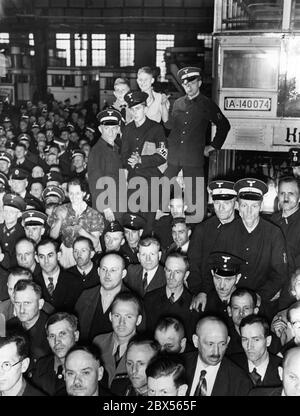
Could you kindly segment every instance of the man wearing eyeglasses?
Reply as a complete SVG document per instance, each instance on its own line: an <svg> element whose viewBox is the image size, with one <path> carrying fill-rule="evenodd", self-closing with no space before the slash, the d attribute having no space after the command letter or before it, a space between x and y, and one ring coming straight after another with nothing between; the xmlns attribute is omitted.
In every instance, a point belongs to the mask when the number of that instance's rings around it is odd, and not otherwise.
<svg viewBox="0 0 300 416"><path fill-rule="evenodd" d="M23 375L26 371L30 363L29 354L28 342L24 336L16 334L6 337L0 337L0 396L44 396L44 394L34 387L29 384L25 379Z"/></svg>

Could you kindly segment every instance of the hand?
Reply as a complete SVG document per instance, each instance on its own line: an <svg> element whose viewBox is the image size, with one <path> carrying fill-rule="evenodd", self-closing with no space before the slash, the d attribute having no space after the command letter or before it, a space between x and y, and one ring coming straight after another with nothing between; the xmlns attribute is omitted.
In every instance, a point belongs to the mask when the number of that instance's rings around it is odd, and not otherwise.
<svg viewBox="0 0 300 416"><path fill-rule="evenodd" d="M55 210L55 213L58 219L62 221L64 221L66 219L68 212L67 208L63 205L60 205L62 206L58 206Z"/></svg>
<svg viewBox="0 0 300 416"><path fill-rule="evenodd" d="M141 163L141 156L136 152L134 152L128 160L128 164L133 168L136 166L134 165Z"/></svg>
<svg viewBox="0 0 300 416"><path fill-rule="evenodd" d="M194 310L198 312L199 312L199 308L201 304L201 311L204 312L206 305L207 301L207 297L206 293L200 292L199 294L194 297L190 305L190 310Z"/></svg>
<svg viewBox="0 0 300 416"><path fill-rule="evenodd" d="M280 338L285 335L286 338L286 333L288 326L287 328L287 323L283 320L281 316L280 315L275 317L271 325L271 328L274 333Z"/></svg>
<svg viewBox="0 0 300 416"><path fill-rule="evenodd" d="M213 146L209 145L207 147L206 145L204 151L204 155L205 157L209 157L209 153L215 150L215 148Z"/></svg>
<svg viewBox="0 0 300 416"><path fill-rule="evenodd" d="M167 95L163 93L162 95L161 93L161 105L164 106L164 104L167 108L168 110L170 106L169 97L170 99L170 95L171 94Z"/></svg>
<svg viewBox="0 0 300 416"><path fill-rule="evenodd" d="M113 212L110 208L105 208L103 212L105 217L107 221L111 222L115 220L115 218Z"/></svg>

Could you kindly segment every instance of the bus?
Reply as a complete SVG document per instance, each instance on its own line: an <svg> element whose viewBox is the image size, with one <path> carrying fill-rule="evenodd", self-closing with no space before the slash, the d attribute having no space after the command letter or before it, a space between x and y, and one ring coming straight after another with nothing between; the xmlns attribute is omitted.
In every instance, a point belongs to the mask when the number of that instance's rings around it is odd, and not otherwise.
<svg viewBox="0 0 300 416"><path fill-rule="evenodd" d="M233 172L248 176L259 171L265 176L273 177L280 171L288 171L289 166L288 153L289 147L300 147L300 0L273 0L269 1L233 0L215 0L214 13L213 48L213 98L230 122L231 129L221 151L210 158L209 176L212 178Z"/></svg>

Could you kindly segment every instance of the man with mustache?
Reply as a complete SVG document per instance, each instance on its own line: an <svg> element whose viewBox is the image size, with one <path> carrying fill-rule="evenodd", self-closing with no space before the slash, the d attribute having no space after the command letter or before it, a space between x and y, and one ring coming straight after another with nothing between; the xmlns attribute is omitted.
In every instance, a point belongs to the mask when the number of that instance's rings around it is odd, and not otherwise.
<svg viewBox="0 0 300 416"><path fill-rule="evenodd" d="M278 200L280 211L273 214L270 220L280 227L286 239L289 270L289 275L291 275L296 269L300 267L300 212L299 207L300 189L300 185L296 177L287 176L280 179L278 185ZM293 301L292 297L289 296L285 287L281 295L279 303L279 310L289 306ZM287 282L289 284L289 278Z"/></svg>
<svg viewBox="0 0 300 416"><path fill-rule="evenodd" d="M197 324L195 333L193 336L193 342L198 351L186 354L185 361L185 365L189 388L188 389L187 395L192 396L244 396L248 394L251 388L251 382L249 377L239 367L224 356L230 339L227 328L224 322L215 316L208 316L199 320Z"/></svg>

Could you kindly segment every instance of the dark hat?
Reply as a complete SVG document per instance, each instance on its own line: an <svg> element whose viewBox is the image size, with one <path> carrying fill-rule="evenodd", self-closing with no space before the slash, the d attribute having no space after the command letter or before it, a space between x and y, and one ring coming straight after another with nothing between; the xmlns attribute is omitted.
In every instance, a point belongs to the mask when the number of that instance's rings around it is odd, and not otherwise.
<svg viewBox="0 0 300 416"><path fill-rule="evenodd" d="M97 118L99 122L99 124L110 125L120 125L122 118L122 116L120 112L114 109L109 109L102 111L97 114Z"/></svg>
<svg viewBox="0 0 300 416"><path fill-rule="evenodd" d="M54 185L52 185L46 187L43 192L42 195L43 200L45 201L47 197L49 197L54 196L59 198L61 203L62 202L63 202L65 198L65 196L64 191L60 188Z"/></svg>
<svg viewBox="0 0 300 416"><path fill-rule="evenodd" d="M73 158L77 156L82 156L84 159L86 156L85 152L80 149L76 149L72 151L72 158Z"/></svg>
<svg viewBox="0 0 300 416"><path fill-rule="evenodd" d="M16 144L14 140L8 140L7 142L6 140L5 147L6 149L10 149L15 150L15 148ZM10 155L8 152L7 154L10 156ZM2 151L1 153L3 153ZM4 153L6 153L5 151Z"/></svg>
<svg viewBox="0 0 300 416"><path fill-rule="evenodd" d="M241 179L236 182L234 186L234 190L238 193L238 197L243 199L250 200L262 200L265 193L267 193L268 189L267 185L262 181L258 179L252 178L244 178L246 179Z"/></svg>
<svg viewBox="0 0 300 416"><path fill-rule="evenodd" d="M191 81L201 76L201 69L197 67L186 67L181 69L177 72L177 76L182 84L186 84Z"/></svg>
<svg viewBox="0 0 300 416"><path fill-rule="evenodd" d="M124 99L127 103L129 108L142 103L145 103L148 97L148 94L142 91L132 91L134 92L129 92L125 94Z"/></svg>
<svg viewBox="0 0 300 416"><path fill-rule="evenodd" d="M53 181L57 182L61 184L63 183L63 179L62 175L58 172L54 171L51 171L46 174L46 181L47 183L51 181Z"/></svg>
<svg viewBox="0 0 300 416"><path fill-rule="evenodd" d="M66 141L64 139L57 137L55 137L53 141L53 143L54 143L59 146L64 146L66 145Z"/></svg>
<svg viewBox="0 0 300 416"><path fill-rule="evenodd" d="M124 228L128 228L134 230L136 230L143 229L146 224L146 222L144 218L137 214L128 213L124 213L122 219L122 223Z"/></svg>
<svg viewBox="0 0 300 416"><path fill-rule="evenodd" d="M39 225L44 226L47 221L47 216L45 213L32 209L28 210L27 210L22 214L22 218L24 222L24 226L35 225Z"/></svg>
<svg viewBox="0 0 300 416"><path fill-rule="evenodd" d="M89 126L86 126L85 130L86 129L88 131L92 133L95 133L96 131L93 127Z"/></svg>
<svg viewBox="0 0 300 416"><path fill-rule="evenodd" d="M12 161L12 158L10 154L7 152L4 151L0 152L0 160L3 160L9 163L13 162Z"/></svg>
<svg viewBox="0 0 300 416"><path fill-rule="evenodd" d="M26 205L26 210L30 210L33 209L41 212L44 211L44 203L34 196L30 194L29 196L26 196L26 201L25 199Z"/></svg>
<svg viewBox="0 0 300 416"><path fill-rule="evenodd" d="M36 128L40 129L40 127L38 123L34 122L32 125L31 129Z"/></svg>
<svg viewBox="0 0 300 416"><path fill-rule="evenodd" d="M28 142L32 141L31 140L31 136L27 134L20 134L17 138L18 141L24 140Z"/></svg>
<svg viewBox="0 0 300 416"><path fill-rule="evenodd" d="M7 116L6 116L3 121L4 123L11 122L11 119Z"/></svg>
<svg viewBox="0 0 300 416"><path fill-rule="evenodd" d="M24 169L16 168L11 171L10 176L11 179L20 180L28 179L29 177L29 172Z"/></svg>
<svg viewBox="0 0 300 416"><path fill-rule="evenodd" d="M0 184L2 184L6 187L8 187L8 179L6 175L4 173L0 172Z"/></svg>
<svg viewBox="0 0 300 416"><path fill-rule="evenodd" d="M69 123L68 121L67 128L69 132L69 129L75 129L74 123L73 125L70 121Z"/></svg>
<svg viewBox="0 0 300 416"><path fill-rule="evenodd" d="M214 272L220 276L228 277L229 276L234 276L240 272L240 266L245 262L241 258L224 252L214 252L209 255L208 260L210 267Z"/></svg>
<svg viewBox="0 0 300 416"><path fill-rule="evenodd" d="M19 209L20 211L24 211L26 208L26 204L23 198L18 195L12 194L5 194L3 197L3 205L6 206L10 206Z"/></svg>
<svg viewBox="0 0 300 416"><path fill-rule="evenodd" d="M212 199L215 200L229 200L237 196L237 192L234 189L234 182L222 180L216 180L209 183L208 187L212 194Z"/></svg>
<svg viewBox="0 0 300 416"><path fill-rule="evenodd" d="M108 232L124 232L124 230L120 223L117 221L112 221L108 223L103 232L103 235L107 233Z"/></svg>
<svg viewBox="0 0 300 416"><path fill-rule="evenodd" d="M290 166L293 167L300 166L300 148L290 148L289 151Z"/></svg>

